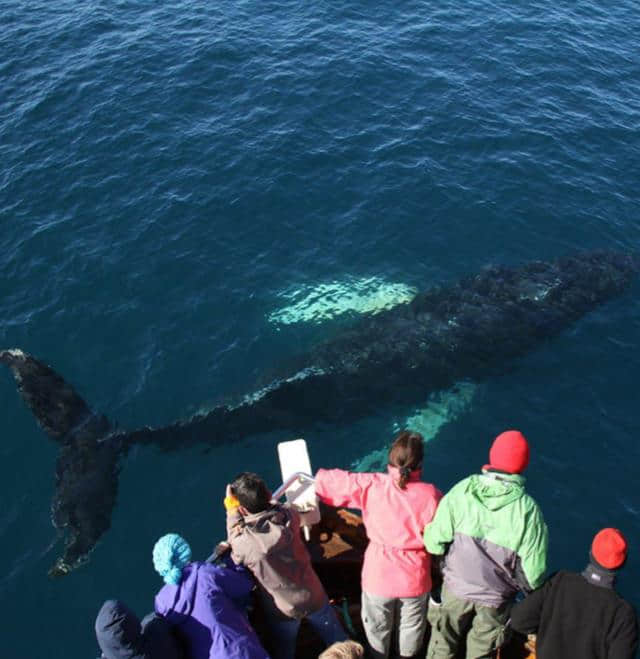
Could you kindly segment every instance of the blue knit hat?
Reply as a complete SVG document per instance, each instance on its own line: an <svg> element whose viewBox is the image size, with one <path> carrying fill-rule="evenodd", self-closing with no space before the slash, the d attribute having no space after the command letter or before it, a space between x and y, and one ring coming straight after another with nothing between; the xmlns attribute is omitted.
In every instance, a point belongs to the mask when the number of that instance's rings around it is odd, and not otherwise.
<svg viewBox="0 0 640 659"><path fill-rule="evenodd" d="M191 549L188 543L180 535L173 533L162 536L155 544L153 550L153 562L155 570L163 577L166 584L179 585L182 574L182 570L191 558Z"/></svg>

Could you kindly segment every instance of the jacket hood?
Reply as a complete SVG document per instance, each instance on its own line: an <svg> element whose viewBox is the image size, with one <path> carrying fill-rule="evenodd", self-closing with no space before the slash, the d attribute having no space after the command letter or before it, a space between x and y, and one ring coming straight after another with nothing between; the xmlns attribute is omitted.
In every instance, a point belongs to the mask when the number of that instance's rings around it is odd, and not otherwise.
<svg viewBox="0 0 640 659"><path fill-rule="evenodd" d="M255 537L259 543L261 535L264 539L261 546L267 554L278 553L282 547L289 547L293 541L293 533L291 516L291 512L286 508L279 504L275 504L268 509L251 515L247 515L244 519L244 524L250 526ZM280 530L276 537L272 534L274 525L280 528Z"/></svg>
<svg viewBox="0 0 640 659"><path fill-rule="evenodd" d="M259 526L262 523L268 521L272 521L276 523L286 523L288 516L287 510L280 504L273 504L268 508L260 512L247 515L244 517L243 521L245 525Z"/></svg>
<svg viewBox="0 0 640 659"><path fill-rule="evenodd" d="M96 619L95 626L96 638L104 656L108 659L146 659L142 647L142 643L140 622L136 615L123 603L117 600L107 600L101 608Z"/></svg>
<svg viewBox="0 0 640 659"><path fill-rule="evenodd" d="M525 478L518 474L510 474L502 473L488 472L480 475L475 475L470 478L467 485L467 493L475 499L484 507L491 511L498 510L510 504L521 497L525 494L524 486Z"/></svg>

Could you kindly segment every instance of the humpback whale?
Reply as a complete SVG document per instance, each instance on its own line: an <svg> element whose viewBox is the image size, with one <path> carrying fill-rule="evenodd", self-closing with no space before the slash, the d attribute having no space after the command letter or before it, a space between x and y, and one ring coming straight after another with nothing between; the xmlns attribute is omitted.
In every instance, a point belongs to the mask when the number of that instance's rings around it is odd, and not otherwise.
<svg viewBox="0 0 640 659"><path fill-rule="evenodd" d="M51 521L64 537L64 550L49 572L51 576L65 575L84 562L102 534L108 530L117 492L118 475L123 457L135 444L154 445L170 451L197 444L211 445L271 431L299 432L317 423L345 423L392 403L422 403L429 394L463 379L478 380L501 371L505 364L556 335L592 309L625 291L640 268L638 256L607 250L575 254L548 262L536 261L516 267L492 266L452 284L437 286L377 315L367 316L282 367L281 372L268 383L236 401L164 427L124 431L89 407L70 385L47 364L18 349L0 351L0 361L10 366L21 394L42 427L61 446L57 461Z"/></svg>

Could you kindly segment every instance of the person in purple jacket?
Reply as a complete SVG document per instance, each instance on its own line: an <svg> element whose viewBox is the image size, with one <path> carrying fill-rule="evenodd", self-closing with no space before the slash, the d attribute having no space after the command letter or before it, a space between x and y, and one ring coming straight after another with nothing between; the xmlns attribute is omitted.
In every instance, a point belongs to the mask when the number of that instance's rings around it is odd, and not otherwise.
<svg viewBox="0 0 640 659"><path fill-rule="evenodd" d="M244 611L253 583L246 570L231 563L229 567L194 561L190 562L191 550L187 542L179 535L172 533L159 538L153 549L153 563L156 570L166 583L155 597L155 611L173 625L174 631L183 643L190 659L269 659Z"/></svg>

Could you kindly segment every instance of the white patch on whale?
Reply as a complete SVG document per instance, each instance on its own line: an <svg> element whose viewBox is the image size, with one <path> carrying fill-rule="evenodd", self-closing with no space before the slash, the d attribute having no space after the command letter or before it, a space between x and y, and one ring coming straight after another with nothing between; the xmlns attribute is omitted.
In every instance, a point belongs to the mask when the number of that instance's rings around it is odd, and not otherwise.
<svg viewBox="0 0 640 659"><path fill-rule="evenodd" d="M401 424L394 423L393 432L397 433L404 428L421 433L426 443L432 441L443 426L469 411L478 385L471 382L460 382L449 389L437 392L430 396L425 407L418 409ZM390 444L378 448L352 463L351 468L355 472L382 471L386 470L388 455Z"/></svg>
<svg viewBox="0 0 640 659"><path fill-rule="evenodd" d="M241 403L249 405L258 401L272 391L276 389L284 383L289 383L305 379L308 377L315 375L322 375L326 372L322 369L317 367L308 367L287 378L280 380L276 380L265 387L251 394L246 395Z"/></svg>
<svg viewBox="0 0 640 659"><path fill-rule="evenodd" d="M369 277L357 279L337 280L312 286L305 286L288 290L280 293L279 297L287 301L286 305L268 314L268 321L277 324L290 324L304 322L319 323L347 312L374 314L402 303L407 303L415 297L418 290L405 284L388 282L378 277Z"/></svg>

